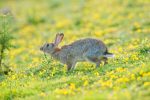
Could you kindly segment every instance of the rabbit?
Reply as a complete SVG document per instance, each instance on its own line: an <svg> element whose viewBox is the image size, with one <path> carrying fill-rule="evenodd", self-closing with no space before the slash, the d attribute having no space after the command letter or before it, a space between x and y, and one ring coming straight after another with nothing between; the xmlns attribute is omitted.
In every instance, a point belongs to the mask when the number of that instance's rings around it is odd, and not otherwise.
<svg viewBox="0 0 150 100"><path fill-rule="evenodd" d="M99 67L100 64L103 60L106 65L107 63L107 59L110 57L114 57L114 54L108 52L108 51L105 44L101 41L97 39L91 38L87 38L78 40L68 45L63 46L60 48L58 47L59 43L63 40L64 35L65 34L61 33L56 34L56 35L54 43L46 43L39 49L45 53L49 54L55 59L61 62L62 63L67 65L67 69L68 71L72 69L73 70L77 62L88 61L92 62L96 64L96 67Z"/></svg>

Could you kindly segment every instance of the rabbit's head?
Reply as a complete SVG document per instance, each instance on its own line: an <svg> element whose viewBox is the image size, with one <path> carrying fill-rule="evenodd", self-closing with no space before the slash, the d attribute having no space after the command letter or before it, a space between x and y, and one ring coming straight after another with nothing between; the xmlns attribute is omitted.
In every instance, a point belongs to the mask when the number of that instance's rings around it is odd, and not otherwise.
<svg viewBox="0 0 150 100"><path fill-rule="evenodd" d="M55 51L58 47L59 44L62 40L64 36L64 34L63 33L60 33L56 34L56 35L54 43L46 43L39 49L45 53L50 53L50 54L54 52L55 52Z"/></svg>

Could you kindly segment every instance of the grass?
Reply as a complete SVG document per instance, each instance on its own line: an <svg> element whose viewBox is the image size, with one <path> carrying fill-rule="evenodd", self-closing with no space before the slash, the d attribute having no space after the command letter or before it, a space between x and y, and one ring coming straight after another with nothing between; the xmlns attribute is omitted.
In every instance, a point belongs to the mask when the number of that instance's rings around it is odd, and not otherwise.
<svg viewBox="0 0 150 100"><path fill-rule="evenodd" d="M101 99L128 100L150 100L150 61L149 63L150 55L150 21L149 23L150 16L148 13L150 8L150 4L149 0L128 0L124 1L120 0L113 0L109 1L103 0L100 1L96 0L89 1L80 0L72 1L66 0L62 1L56 0L41 0L38 2L35 0L6 1L2 0L0 7L4 7L8 6L10 7L16 21L13 33L15 38L12 42L15 46L15 48L11 49L5 61L10 65L13 71L7 75L0 76L0 99L9 100L13 99L20 100L30 100L35 99L39 100L44 99L48 100L50 99L91 100ZM107 65L102 65L96 69L94 64L87 62L78 63L75 70L70 72L66 72L66 66L53 59L48 55L44 56L44 54L39 51L39 47L46 42L52 42L57 32L64 32L65 36L61 46L82 38L91 37L100 39L106 44L110 52L114 53L117 57L110 59Z"/></svg>

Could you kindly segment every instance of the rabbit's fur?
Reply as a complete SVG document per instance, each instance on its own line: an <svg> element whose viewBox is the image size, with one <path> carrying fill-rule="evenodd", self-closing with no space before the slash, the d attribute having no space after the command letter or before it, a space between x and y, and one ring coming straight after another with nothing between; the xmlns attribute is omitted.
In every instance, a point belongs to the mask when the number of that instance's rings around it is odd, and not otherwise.
<svg viewBox="0 0 150 100"><path fill-rule="evenodd" d="M67 65L68 72L72 67L73 70L77 62L85 61L89 61L95 63L97 68L100 65L101 61L104 61L106 65L107 61L108 56L109 57L113 57L113 54L110 53L109 54L105 45L102 41L96 39L90 38L81 39L74 42L68 45L63 46L60 48L58 48L58 45L62 40L64 36L64 34L62 33L56 35L55 42L53 43L47 43L43 45L40 49L42 51L49 54L54 58L61 62L62 63Z"/></svg>

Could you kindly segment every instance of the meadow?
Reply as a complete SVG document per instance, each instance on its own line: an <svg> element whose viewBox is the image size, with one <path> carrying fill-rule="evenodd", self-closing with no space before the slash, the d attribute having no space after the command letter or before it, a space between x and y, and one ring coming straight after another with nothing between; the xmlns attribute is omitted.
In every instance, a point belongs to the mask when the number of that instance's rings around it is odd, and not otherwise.
<svg viewBox="0 0 150 100"><path fill-rule="evenodd" d="M0 8L9 7L14 18L14 22L11 28L13 29L12 34L14 38L11 42L13 46L9 51L6 51L7 56L3 62L7 63L12 71L7 74L9 75L0 75L0 100L60 100L110 100L150 100L150 0L76 0L0 0ZM105 65L101 64L99 68L95 68L95 65L89 62L82 62L78 63L75 70L68 72L66 70L66 66L55 60L51 57L42 53L39 49L41 45L47 42L53 42L55 37L58 32L63 32L65 35L60 47L82 38L91 37L102 40L107 46L110 52L115 53L115 58L108 59L108 64Z"/></svg>

